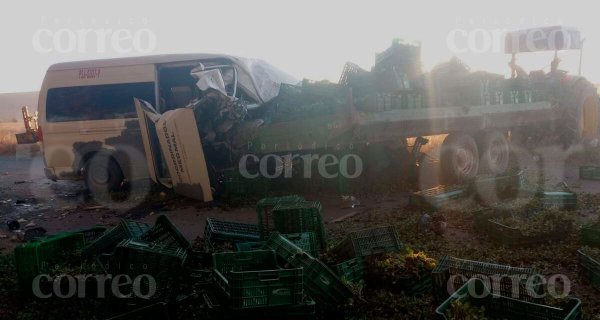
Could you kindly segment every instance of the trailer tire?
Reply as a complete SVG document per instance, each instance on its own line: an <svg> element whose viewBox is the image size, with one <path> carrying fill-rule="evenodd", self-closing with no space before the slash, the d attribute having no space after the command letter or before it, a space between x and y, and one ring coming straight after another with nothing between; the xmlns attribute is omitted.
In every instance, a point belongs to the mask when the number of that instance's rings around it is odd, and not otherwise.
<svg viewBox="0 0 600 320"><path fill-rule="evenodd" d="M481 155L479 165L479 173L502 174L507 171L510 159L510 147L505 135L498 131L484 132L478 140L478 149Z"/></svg>
<svg viewBox="0 0 600 320"><path fill-rule="evenodd" d="M442 177L443 183L457 183L472 178L477 174L479 166L479 157L477 144L471 136L463 133L452 133L446 137L441 147L440 158Z"/></svg>

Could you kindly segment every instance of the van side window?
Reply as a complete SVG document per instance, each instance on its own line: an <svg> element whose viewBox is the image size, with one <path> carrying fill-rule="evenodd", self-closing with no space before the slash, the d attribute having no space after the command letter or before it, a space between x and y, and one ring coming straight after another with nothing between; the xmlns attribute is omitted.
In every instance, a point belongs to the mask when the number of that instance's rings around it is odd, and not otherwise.
<svg viewBox="0 0 600 320"><path fill-rule="evenodd" d="M154 105L155 95L153 82L145 82L143 83L131 83L85 86L69 87L49 89L46 102L46 121L51 122L81 121L94 120L113 119L136 118L137 116L133 100L134 97L148 101Z"/></svg>

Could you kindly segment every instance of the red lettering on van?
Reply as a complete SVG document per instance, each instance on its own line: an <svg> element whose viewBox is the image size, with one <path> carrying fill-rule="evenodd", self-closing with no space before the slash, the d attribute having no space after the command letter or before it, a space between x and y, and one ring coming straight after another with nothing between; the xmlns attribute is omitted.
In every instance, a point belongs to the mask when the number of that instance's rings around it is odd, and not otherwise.
<svg viewBox="0 0 600 320"><path fill-rule="evenodd" d="M93 79L98 78L100 77L101 69L99 68L81 68L83 69L79 69L79 79Z"/></svg>

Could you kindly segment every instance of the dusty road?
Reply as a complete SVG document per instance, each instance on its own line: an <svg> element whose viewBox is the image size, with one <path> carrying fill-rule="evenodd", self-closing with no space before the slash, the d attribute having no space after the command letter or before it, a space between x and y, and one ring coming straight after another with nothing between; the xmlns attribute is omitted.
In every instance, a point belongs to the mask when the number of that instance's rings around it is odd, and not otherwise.
<svg viewBox="0 0 600 320"><path fill-rule="evenodd" d="M79 181L50 181L43 175L43 162L41 157L17 160L13 157L5 156L0 158L0 254L9 253L20 242L15 233L9 231L5 222L11 220L20 220L22 227L41 226L51 233L98 225L115 225L120 218L125 218L151 222L160 214L166 214L182 232L190 240L202 235L207 216L238 221L256 223L256 215L252 204L220 207L206 206L201 203L168 193L165 198L149 203L140 198L108 207L94 209L95 204L86 198L83 183ZM331 229L341 217L365 213L381 212L401 208L407 204L407 193L393 192L394 193L364 195L360 196L361 206L354 209L342 208L344 204L337 193L325 194L303 194L308 200L320 200L324 207L324 219ZM576 157L567 159L559 152L544 160L539 170L543 170L548 186L564 180L574 192L600 193L600 181L583 181L578 178L578 169L580 164L594 164ZM436 161L428 161L421 169L421 186L426 187L436 183L430 178L436 174ZM522 167L533 166L537 163L533 155L521 156L523 162L530 162ZM585 218L589 219L597 214L595 212Z"/></svg>
<svg viewBox="0 0 600 320"><path fill-rule="evenodd" d="M256 223L256 214L252 205L237 205L233 208L229 207L208 207L198 202L169 194L164 201L155 201L150 204L143 202L141 198L137 198L127 203L122 203L106 208L92 209L97 205L86 198L82 181L60 181L54 182L46 178L43 173L43 162L41 157L17 160L13 157L0 157L0 254L9 253L20 242L14 233L9 231L5 222L11 220L21 220L21 227L39 226L46 229L49 234L57 232L87 227L95 225L114 225L122 218L134 219L151 223L160 214L166 214L188 239L192 240L202 235L206 218L211 217L243 222ZM352 215L376 207L396 208L406 203L406 197L401 196L382 202L378 199L366 200L358 209L344 208L339 195L320 195L317 199L323 203L326 223L331 223L335 220L346 215ZM317 200L314 196L306 195L309 200Z"/></svg>

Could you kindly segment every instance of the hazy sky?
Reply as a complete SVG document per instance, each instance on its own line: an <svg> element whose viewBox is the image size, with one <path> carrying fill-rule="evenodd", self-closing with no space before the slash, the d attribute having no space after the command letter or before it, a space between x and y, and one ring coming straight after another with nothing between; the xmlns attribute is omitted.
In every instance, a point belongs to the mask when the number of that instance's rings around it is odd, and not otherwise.
<svg viewBox="0 0 600 320"><path fill-rule="evenodd" d="M427 69L455 55L474 68L506 74L509 57L502 52L503 40L499 32L537 26L564 25L579 28L586 37L582 73L594 82L600 82L600 26L597 1L437 1L282 1L168 1L159 5L149 1L18 1L5 3L0 15L0 34L2 41L0 65L0 93L38 90L47 67L55 62L151 54L203 52L218 52L264 59L299 78L338 80L345 61L352 61L367 69L373 65L375 53L386 49L394 38L421 41L424 65ZM521 64L528 70L548 67L553 53L521 55ZM561 53L564 68L576 73L579 59L579 52Z"/></svg>

